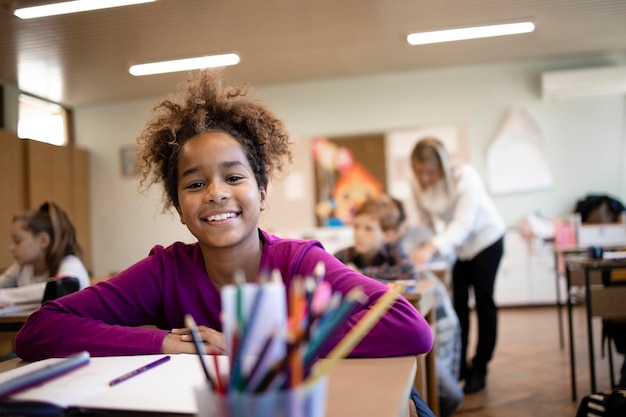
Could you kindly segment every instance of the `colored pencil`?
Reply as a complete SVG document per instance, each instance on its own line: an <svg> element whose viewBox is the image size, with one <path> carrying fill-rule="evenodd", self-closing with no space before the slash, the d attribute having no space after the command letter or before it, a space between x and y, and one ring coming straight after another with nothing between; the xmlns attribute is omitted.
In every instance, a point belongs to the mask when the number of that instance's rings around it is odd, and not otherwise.
<svg viewBox="0 0 626 417"><path fill-rule="evenodd" d="M42 384L52 379L69 372L79 367L89 364L90 360L90 355L88 351L83 351L46 366L26 373L13 378L1 384L0 385L0 399L31 387Z"/></svg>
<svg viewBox="0 0 626 417"><path fill-rule="evenodd" d="M312 382L316 379L328 373L336 364L341 359L347 356L353 349L365 336L371 329L383 316L397 299L400 294L404 291L405 285L399 284L386 292L362 318L357 323L329 354L324 362L314 368L314 372L304 383Z"/></svg>
<svg viewBox="0 0 626 417"><path fill-rule="evenodd" d="M307 308L306 298L305 279L300 276L296 276L292 281L290 287L290 296L289 300L290 320L289 326L293 337L293 344L292 349L287 356L289 368L289 385L292 387L299 384L303 377L302 355L300 353L300 343L304 332L303 325L303 320L306 316Z"/></svg>
<svg viewBox="0 0 626 417"><path fill-rule="evenodd" d="M320 261L315 265L314 269L314 273L313 274L316 280L318 285L323 281L325 274L325 264L321 261Z"/></svg>
<svg viewBox="0 0 626 417"><path fill-rule="evenodd" d="M285 356L272 364L268 371L263 377L253 392L262 392L269 389L269 388L278 376L288 370L288 367L292 358L292 354L302 341L301 339L295 339L293 333L290 332L288 339L287 350Z"/></svg>
<svg viewBox="0 0 626 417"><path fill-rule="evenodd" d="M335 315L331 320L322 327L319 328L317 333L310 343L304 355L304 362L305 366L311 362L317 356L324 345L333 334L335 334L338 329L345 324L344 322L357 304L363 304L368 299L360 287L356 287L346 294Z"/></svg>
<svg viewBox="0 0 626 417"><path fill-rule="evenodd" d="M264 343L258 356L257 357L255 362L245 380L244 386L243 390L246 391L254 388L255 380L257 373L261 367L269 348L274 340L276 334L276 330L274 329L267 338Z"/></svg>
<svg viewBox="0 0 626 417"><path fill-rule="evenodd" d="M221 373L220 372L219 359L217 355L213 355L213 360L216 378L215 376L215 386L214 391L218 392L219 393L225 393L225 389L223 384L222 383Z"/></svg>
<svg viewBox="0 0 626 417"><path fill-rule="evenodd" d="M246 326L248 330L242 334L242 338L234 356L231 360L232 362L231 377L229 385L229 388L234 388L240 391L243 387L244 381L241 374L242 358L246 356L246 352L250 343L250 336L256 323L255 319L259 316L258 312L260 308L266 288L263 284L256 289Z"/></svg>
<svg viewBox="0 0 626 417"><path fill-rule="evenodd" d="M213 380L208 370L204 357L206 354L203 343L200 337L197 325L194 319L190 314L185 314L185 323L186 327L190 329L191 334L194 345L197 353L204 373L207 380L210 384L213 390L217 391L218 387L216 381Z"/></svg>
<svg viewBox="0 0 626 417"><path fill-rule="evenodd" d="M119 384L131 378L146 372L149 370L154 368L164 363L165 363L171 359L169 355L168 355L134 370L114 379L109 382L109 386L114 386Z"/></svg>

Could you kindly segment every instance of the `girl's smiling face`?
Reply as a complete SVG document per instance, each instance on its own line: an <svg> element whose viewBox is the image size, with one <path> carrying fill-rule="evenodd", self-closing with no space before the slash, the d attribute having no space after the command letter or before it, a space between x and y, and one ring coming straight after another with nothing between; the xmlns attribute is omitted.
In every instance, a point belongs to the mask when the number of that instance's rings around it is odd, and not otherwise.
<svg viewBox="0 0 626 417"><path fill-rule="evenodd" d="M214 248L234 247L248 243L258 245L258 221L261 211L265 209L266 189L259 187L243 148L236 139L226 132L212 131L193 136L183 145L178 158L178 194L179 204L177 208L181 221L198 240L203 247Z"/></svg>

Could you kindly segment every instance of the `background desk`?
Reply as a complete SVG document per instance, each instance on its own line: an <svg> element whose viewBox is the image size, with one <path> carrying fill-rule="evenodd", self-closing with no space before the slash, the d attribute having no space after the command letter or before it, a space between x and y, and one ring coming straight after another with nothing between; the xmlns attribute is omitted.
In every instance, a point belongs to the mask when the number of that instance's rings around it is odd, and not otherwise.
<svg viewBox="0 0 626 417"><path fill-rule="evenodd" d="M404 417L408 416L409 391L414 379L416 368L415 357L397 357L393 358L361 359L343 359L331 371L329 381L327 411L326 417L345 417L349 416L368 417ZM4 372L28 363L17 359L14 359L0 363L0 372ZM198 374L202 373L198 364Z"/></svg>
<svg viewBox="0 0 626 417"><path fill-rule="evenodd" d="M417 356L417 370L414 383L419 392L425 399L429 407L436 416L440 416L437 380L436 363L436 339L430 352L426 355ZM425 318L430 325L434 335L436 334L435 297L435 291L436 281L429 279L418 280L415 291L403 295Z"/></svg>
<svg viewBox="0 0 626 417"><path fill-rule="evenodd" d="M37 309L31 309L33 310L24 311L12 314L0 315L0 357L2 357L12 353L14 345L14 339L17 332L22 326L31 313Z"/></svg>
<svg viewBox="0 0 626 417"><path fill-rule="evenodd" d="M556 289L556 296L560 346L562 350L565 346L564 339L564 333L562 315L562 298L560 280L563 273L565 273L565 257L571 255L582 255L586 254L589 248L588 246L581 246L571 245L567 246L561 245L554 245L554 265ZM626 246L620 245L605 245L603 247L605 251L626 251ZM569 300L570 295L568 287L566 296ZM571 284L584 286L584 281L579 284Z"/></svg>
<svg viewBox="0 0 626 417"><path fill-rule="evenodd" d="M26 320L37 308L34 308L29 310L11 314L0 315L0 332L12 331L16 331L20 329Z"/></svg>
<svg viewBox="0 0 626 417"><path fill-rule="evenodd" d="M599 286L605 296L602 301L604 310L610 308L612 316L621 313L626 317L626 286L604 288L601 281L592 280L591 271L606 271L610 274L612 270L626 268L626 259L613 260L605 259L592 259L584 255L570 255L565 257L565 265L567 284L567 302L569 333L571 382L572 388L572 400L577 401L576 389L575 356L572 316L572 303L569 294L572 285L585 285L585 303L587 323L589 364L590 376L590 392L596 392L595 363L593 340L593 327L592 318L594 314L593 301L600 305L600 301L595 293L595 289ZM582 270L582 283L575 279L572 272L578 270Z"/></svg>

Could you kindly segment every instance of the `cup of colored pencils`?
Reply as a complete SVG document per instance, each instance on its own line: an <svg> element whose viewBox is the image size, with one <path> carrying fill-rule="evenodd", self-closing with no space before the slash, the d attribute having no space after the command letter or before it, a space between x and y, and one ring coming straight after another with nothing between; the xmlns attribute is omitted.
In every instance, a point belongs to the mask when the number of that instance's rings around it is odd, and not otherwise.
<svg viewBox="0 0 626 417"><path fill-rule="evenodd" d="M197 389L198 415L204 417L325 417L328 374L338 360L347 356L396 299L401 290L391 290L371 308L335 347L328 345L339 333L354 309L368 299L358 287L345 294L333 292L329 283L324 280L324 265L320 263L309 277L294 277L287 290L278 271L253 283L246 283L244 276L236 275L235 284L224 287L221 292L223 331L226 343L227 358L208 358L199 339L196 346L208 384ZM187 316L187 324L194 338L198 338L193 318ZM323 361L317 362L321 353L333 348Z"/></svg>
<svg viewBox="0 0 626 417"><path fill-rule="evenodd" d="M264 391L259 393L245 392L237 392L219 393L207 387L197 387L195 392L198 409L198 416L203 417L324 417L326 413L326 404L328 377L324 376L311 383L302 384L294 388Z"/></svg>

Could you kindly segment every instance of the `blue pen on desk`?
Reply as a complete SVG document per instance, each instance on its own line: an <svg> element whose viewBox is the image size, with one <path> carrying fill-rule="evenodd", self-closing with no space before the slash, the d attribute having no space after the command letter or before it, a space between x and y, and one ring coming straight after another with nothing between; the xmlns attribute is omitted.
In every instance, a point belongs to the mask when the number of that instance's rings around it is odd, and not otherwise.
<svg viewBox="0 0 626 417"><path fill-rule="evenodd" d="M83 351L62 360L11 379L0 384L0 398L11 395L23 390L40 384L69 372L77 368L88 364L90 360L90 356L87 351Z"/></svg>
<svg viewBox="0 0 626 417"><path fill-rule="evenodd" d="M109 382L109 386L114 386L131 378L137 375L141 374L162 364L170 360L170 356L168 355L146 365L136 369L117 378L116 378Z"/></svg>

